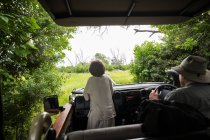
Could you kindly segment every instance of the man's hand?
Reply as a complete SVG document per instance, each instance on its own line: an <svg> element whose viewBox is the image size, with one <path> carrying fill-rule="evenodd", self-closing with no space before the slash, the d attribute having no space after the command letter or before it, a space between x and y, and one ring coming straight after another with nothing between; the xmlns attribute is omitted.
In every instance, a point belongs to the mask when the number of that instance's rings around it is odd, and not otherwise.
<svg viewBox="0 0 210 140"><path fill-rule="evenodd" d="M158 100L159 98L158 91L154 90L153 89L149 95L149 100Z"/></svg>

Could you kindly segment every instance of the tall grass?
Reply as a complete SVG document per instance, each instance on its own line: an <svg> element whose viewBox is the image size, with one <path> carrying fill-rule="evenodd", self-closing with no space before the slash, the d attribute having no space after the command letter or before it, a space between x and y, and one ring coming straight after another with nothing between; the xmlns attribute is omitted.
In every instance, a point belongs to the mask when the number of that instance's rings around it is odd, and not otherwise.
<svg viewBox="0 0 210 140"><path fill-rule="evenodd" d="M88 73L63 73L66 79L65 82L62 87L63 94L59 96L59 101L60 105L65 105L68 101L69 103L69 95L71 95L71 91L74 89L85 87L86 83L88 79L91 75ZM127 71L115 70L117 71L106 72L107 74L108 75L114 80L116 84L123 84L132 83L133 81L133 77L127 69Z"/></svg>
<svg viewBox="0 0 210 140"><path fill-rule="evenodd" d="M133 83L133 77L130 72L129 70L124 71L120 70L116 70L114 71L106 72L115 82L117 84L124 84Z"/></svg>

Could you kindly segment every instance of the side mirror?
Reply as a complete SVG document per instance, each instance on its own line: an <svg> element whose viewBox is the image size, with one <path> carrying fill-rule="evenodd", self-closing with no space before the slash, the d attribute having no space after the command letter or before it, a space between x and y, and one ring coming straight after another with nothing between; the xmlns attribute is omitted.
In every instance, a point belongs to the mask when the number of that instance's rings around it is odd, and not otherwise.
<svg viewBox="0 0 210 140"><path fill-rule="evenodd" d="M49 113L58 114L61 110L59 106L58 97L57 95L51 95L53 96L48 96L44 97L44 111Z"/></svg>

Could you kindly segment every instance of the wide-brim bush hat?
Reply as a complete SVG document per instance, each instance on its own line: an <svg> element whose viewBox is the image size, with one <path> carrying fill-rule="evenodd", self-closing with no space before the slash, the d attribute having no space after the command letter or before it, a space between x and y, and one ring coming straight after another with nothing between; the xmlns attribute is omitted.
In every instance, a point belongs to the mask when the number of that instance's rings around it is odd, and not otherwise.
<svg viewBox="0 0 210 140"><path fill-rule="evenodd" d="M208 61L204 58L203 57L190 55L182 61L180 65L173 67L172 66L172 70L174 70L185 77L189 80L194 81L192 82L205 83L210 83L210 71L207 69Z"/></svg>

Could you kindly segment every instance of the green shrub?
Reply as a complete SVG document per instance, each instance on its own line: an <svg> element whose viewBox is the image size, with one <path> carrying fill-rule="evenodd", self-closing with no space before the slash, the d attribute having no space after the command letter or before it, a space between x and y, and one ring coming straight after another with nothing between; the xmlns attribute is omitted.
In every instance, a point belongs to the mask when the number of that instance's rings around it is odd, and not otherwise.
<svg viewBox="0 0 210 140"><path fill-rule="evenodd" d="M160 56L161 52L161 44L157 44L159 43L145 41L144 43L139 46L135 46L134 53L134 61L131 66L131 72L134 76L134 80L137 82L146 82L159 81L163 81L163 77L162 78L154 76L153 78L152 73L158 73L158 75L163 76L164 71L165 71L165 67L162 65L164 64L161 59L156 56Z"/></svg>
<svg viewBox="0 0 210 140"><path fill-rule="evenodd" d="M63 77L60 75L58 73L55 69L44 68L40 68L40 69L35 70L33 74L32 75L26 74L23 76L17 79L16 84L11 88L13 89L3 94L4 114L4 121L5 125L4 132L6 139L18 139L22 140L27 139L32 119L36 114L42 111L42 103L41 105L44 96L49 95L57 95L61 93L61 89L60 88L63 81Z"/></svg>
<svg viewBox="0 0 210 140"><path fill-rule="evenodd" d="M114 70L114 69L113 65L111 65L107 64L106 66L105 64L106 71L110 71Z"/></svg>
<svg viewBox="0 0 210 140"><path fill-rule="evenodd" d="M87 63L80 63L76 65L74 69L74 72L77 73L85 73L89 71L89 64Z"/></svg>
<svg viewBox="0 0 210 140"><path fill-rule="evenodd" d="M58 68L59 72L67 73L71 73L75 72L75 67L73 66L68 66L64 67L65 66Z"/></svg>

